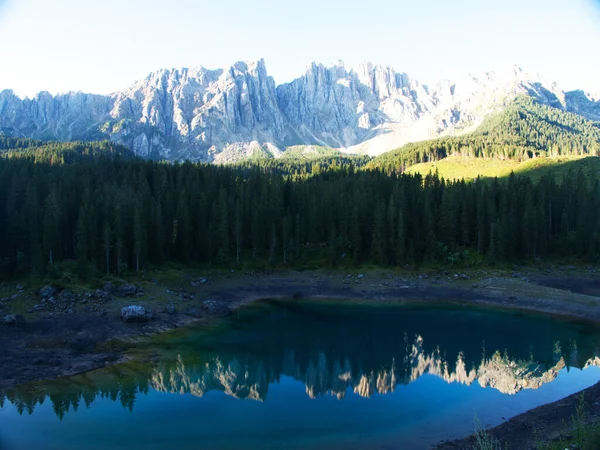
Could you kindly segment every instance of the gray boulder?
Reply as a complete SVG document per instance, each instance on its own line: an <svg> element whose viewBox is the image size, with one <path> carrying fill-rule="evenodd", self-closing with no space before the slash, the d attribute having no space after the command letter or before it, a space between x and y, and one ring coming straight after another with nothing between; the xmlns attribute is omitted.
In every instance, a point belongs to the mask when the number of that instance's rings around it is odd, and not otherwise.
<svg viewBox="0 0 600 450"><path fill-rule="evenodd" d="M147 322L153 319L153 314L151 310L143 306L135 305L124 307L121 310L121 318L124 322L128 323L137 322Z"/></svg>

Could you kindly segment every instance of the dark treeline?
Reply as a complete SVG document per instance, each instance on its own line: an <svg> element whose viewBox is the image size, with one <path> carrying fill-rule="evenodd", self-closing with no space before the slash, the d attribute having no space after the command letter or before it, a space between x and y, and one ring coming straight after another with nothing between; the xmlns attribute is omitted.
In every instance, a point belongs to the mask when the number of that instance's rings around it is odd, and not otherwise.
<svg viewBox="0 0 600 450"><path fill-rule="evenodd" d="M0 134L0 150L15 149L24 149L34 147L38 147L44 145L45 142L26 138L21 138L7 137Z"/></svg>
<svg viewBox="0 0 600 450"><path fill-rule="evenodd" d="M569 172L561 184L546 176L534 184L530 178L513 176L502 180L466 182L447 182L432 175L425 177L393 174L356 167L352 160L339 160L333 165L309 163L300 170L293 170L294 164L229 167L194 164L165 164L125 157L73 159L72 163L57 164L51 150L8 152L0 161L0 265L4 274L43 273L59 261L76 259L83 275L91 270L118 273L173 261L234 265L250 261L271 266L300 265L309 261L332 265L370 262L380 265L401 265L435 261L450 263L478 255L490 261L509 261L548 257L576 257L594 261L599 256L600 186L598 179L588 179L581 172ZM87 155L107 147L113 154L109 143L99 143L80 153Z"/></svg>
<svg viewBox="0 0 600 450"><path fill-rule="evenodd" d="M372 168L379 168L389 172L402 172L412 165L425 162L437 161L452 155L494 159L513 159L521 161L538 156L581 156L585 155L600 156L600 123L588 120L579 115L536 103L530 97L520 97L502 112L486 118L474 133L408 144L399 149L385 153L371 161L368 166Z"/></svg>
<svg viewBox="0 0 600 450"><path fill-rule="evenodd" d="M6 138L0 135L0 145L6 145L5 152L3 156L8 159L18 158L27 160L33 163L43 163L53 165L61 165L95 161L100 158L104 158L137 159L134 153L126 147L108 141L94 142L61 142L55 141L51 142L47 142L25 139L20 139Z"/></svg>
<svg viewBox="0 0 600 450"><path fill-rule="evenodd" d="M371 158L367 156L346 155L337 153L339 154L313 158L308 158L289 156L285 156L277 159L271 158L265 158L249 160L236 163L230 167L237 169L241 169L243 173L248 170L260 170L266 173L278 174L283 175L288 179L292 181L300 181L308 177L315 175L319 175L325 172L343 172L349 174L365 168Z"/></svg>

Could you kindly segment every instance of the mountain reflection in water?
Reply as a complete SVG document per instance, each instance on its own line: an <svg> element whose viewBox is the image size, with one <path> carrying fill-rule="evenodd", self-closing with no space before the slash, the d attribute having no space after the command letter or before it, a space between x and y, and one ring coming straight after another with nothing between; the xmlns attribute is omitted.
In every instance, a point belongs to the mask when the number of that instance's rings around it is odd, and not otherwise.
<svg viewBox="0 0 600 450"><path fill-rule="evenodd" d="M558 321L551 318L493 311L452 307L429 307L340 305L329 303L265 302L254 306L210 329L191 330L162 343L147 343L148 350L160 354L160 363L129 363L69 378L26 386L10 391L6 398L22 413L33 414L36 405L49 400L57 416L61 418L69 411L76 411L82 404L88 407L99 397L119 401L126 409L133 410L137 396L153 390L166 393L189 394L200 397L211 391L219 391L236 398L268 401L269 386L286 376L303 382L310 398L331 394L341 400L350 393L365 397L392 393L401 385L412 383L427 373L449 382L470 386L474 383L511 395L526 389L536 389L554 380L563 368L600 366L600 336L585 325Z"/></svg>

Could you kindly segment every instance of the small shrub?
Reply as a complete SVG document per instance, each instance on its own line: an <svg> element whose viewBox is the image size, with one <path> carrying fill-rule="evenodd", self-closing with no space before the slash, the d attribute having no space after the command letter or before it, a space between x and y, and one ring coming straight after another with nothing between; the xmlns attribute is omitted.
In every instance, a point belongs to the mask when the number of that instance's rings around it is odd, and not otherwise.
<svg viewBox="0 0 600 450"><path fill-rule="evenodd" d="M502 446L500 441L494 437L484 428L479 420L476 415L475 420L475 436L476 444L474 448L476 450L504 450L507 448Z"/></svg>

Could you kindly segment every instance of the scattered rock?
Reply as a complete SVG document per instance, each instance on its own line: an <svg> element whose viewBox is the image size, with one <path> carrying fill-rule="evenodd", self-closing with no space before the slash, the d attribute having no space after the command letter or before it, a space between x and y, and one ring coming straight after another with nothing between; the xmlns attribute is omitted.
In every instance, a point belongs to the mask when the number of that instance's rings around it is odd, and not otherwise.
<svg viewBox="0 0 600 450"><path fill-rule="evenodd" d="M207 281L207 279L202 277L200 277L191 281L191 285L195 287L199 286L206 283Z"/></svg>
<svg viewBox="0 0 600 450"><path fill-rule="evenodd" d="M190 308L187 310L187 314L193 317L199 318L203 317L203 315L201 311L197 308Z"/></svg>
<svg viewBox="0 0 600 450"><path fill-rule="evenodd" d="M176 295L180 299L184 301L191 300L195 298L195 295L184 290L179 288L176 288L172 290L167 289L166 292L168 294L172 294Z"/></svg>
<svg viewBox="0 0 600 450"><path fill-rule="evenodd" d="M105 291L101 290L96 290L95 293L96 298L104 302L108 302L114 300L114 298L112 295Z"/></svg>
<svg viewBox="0 0 600 450"><path fill-rule="evenodd" d="M47 285L43 287L38 291L38 294L44 298L52 297L52 296L56 295L59 291L59 289L55 287L50 285Z"/></svg>
<svg viewBox="0 0 600 450"><path fill-rule="evenodd" d="M364 274L358 274L357 277L358 279L362 279L364 278Z"/></svg>
<svg viewBox="0 0 600 450"><path fill-rule="evenodd" d="M227 305L223 302L216 300L206 300L202 302L202 308L212 315L227 315L230 311Z"/></svg>
<svg viewBox="0 0 600 450"><path fill-rule="evenodd" d="M151 321L153 317L152 310L148 309L143 306L135 305L124 307L121 310L121 318L124 322L128 323L137 322L146 322Z"/></svg>
<svg viewBox="0 0 600 450"><path fill-rule="evenodd" d="M72 291L68 290L64 290L59 294L59 298L66 302L71 302L75 300L76 298L75 294Z"/></svg>
<svg viewBox="0 0 600 450"><path fill-rule="evenodd" d="M18 291L22 291L24 290L24 286L20 284L17 284L16 286L16 290Z"/></svg>
<svg viewBox="0 0 600 450"><path fill-rule="evenodd" d="M172 315L176 313L176 309L174 305L172 304L168 304L166 308L166 312L170 315Z"/></svg>
<svg viewBox="0 0 600 450"><path fill-rule="evenodd" d="M24 322L24 320L21 316L13 314L10 314L3 317L2 323L6 325L13 325L13 326L18 324Z"/></svg>
<svg viewBox="0 0 600 450"><path fill-rule="evenodd" d="M128 283L124 283L118 286L111 283L105 283L103 286L104 291L115 296L119 297L123 297L134 296L138 292L139 288L132 284Z"/></svg>

